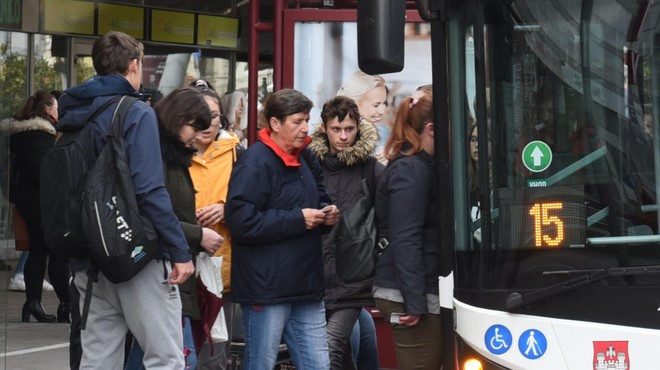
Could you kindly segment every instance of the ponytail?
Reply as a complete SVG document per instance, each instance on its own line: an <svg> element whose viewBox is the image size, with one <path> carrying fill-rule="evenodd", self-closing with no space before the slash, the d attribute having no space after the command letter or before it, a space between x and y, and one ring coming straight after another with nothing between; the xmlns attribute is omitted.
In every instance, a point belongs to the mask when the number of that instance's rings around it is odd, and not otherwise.
<svg viewBox="0 0 660 370"><path fill-rule="evenodd" d="M29 97L19 112L12 117L17 120L27 120L36 117L41 117L55 124L54 118L47 113L46 109L54 104L55 98L53 95L45 91L40 90Z"/></svg>
<svg viewBox="0 0 660 370"><path fill-rule="evenodd" d="M405 98L400 105L398 110L393 128L384 149L385 156L389 161L399 153L407 156L414 155L422 150L421 133L426 123L433 122L432 109L432 98L429 96L423 96L417 99L410 97ZM403 147L406 143L409 145L404 149Z"/></svg>

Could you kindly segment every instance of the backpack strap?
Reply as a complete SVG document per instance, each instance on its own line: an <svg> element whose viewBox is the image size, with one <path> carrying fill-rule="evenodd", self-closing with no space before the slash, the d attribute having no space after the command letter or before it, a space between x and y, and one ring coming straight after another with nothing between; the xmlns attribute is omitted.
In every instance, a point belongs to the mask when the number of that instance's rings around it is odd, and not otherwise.
<svg viewBox="0 0 660 370"><path fill-rule="evenodd" d="M377 159L370 156L365 166L363 167L362 178L365 178L367 181L368 188L372 196L376 195L375 194L376 188L376 176L375 172Z"/></svg>
<svg viewBox="0 0 660 370"><path fill-rule="evenodd" d="M113 138L123 138L123 134L124 122L128 113L128 111L133 104L140 99L134 97L128 96L120 96L118 98L119 102L113 114L111 124ZM110 99L112 100L116 98Z"/></svg>
<svg viewBox="0 0 660 370"><path fill-rule="evenodd" d="M90 306L93 293L93 283L98 281L98 269L90 267L87 271L87 282L84 302L82 311L81 316L80 326L80 330L85 330Z"/></svg>

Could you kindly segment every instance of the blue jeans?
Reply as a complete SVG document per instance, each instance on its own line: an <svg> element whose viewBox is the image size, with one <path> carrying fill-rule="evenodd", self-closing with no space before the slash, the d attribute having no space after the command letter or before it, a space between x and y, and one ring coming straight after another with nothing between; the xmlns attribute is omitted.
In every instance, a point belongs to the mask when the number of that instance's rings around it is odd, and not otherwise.
<svg viewBox="0 0 660 370"><path fill-rule="evenodd" d="M196 354L193 339L190 316L183 316L183 339L184 351L188 351L185 358L187 367L186 370L195 370L197 366ZM138 342L135 339L127 359L124 370L144 370L143 361L144 352L140 347Z"/></svg>
<svg viewBox="0 0 660 370"><path fill-rule="evenodd" d="M325 310L323 300L312 302L266 305L261 306L242 304L245 345L245 349L243 361L243 370L257 370L272 369L276 363L280 342L284 339L297 370L324 370L329 369L329 355L325 324Z"/></svg>
<svg viewBox="0 0 660 370"><path fill-rule="evenodd" d="M354 360L358 370L379 370L379 364L377 344L377 338L374 321L371 315L366 309L362 309L354 326L351 336L351 341Z"/></svg>
<svg viewBox="0 0 660 370"><path fill-rule="evenodd" d="M16 267L15 272L17 274L23 274L24 272L25 265L29 254L29 251L23 251L20 256Z"/></svg>

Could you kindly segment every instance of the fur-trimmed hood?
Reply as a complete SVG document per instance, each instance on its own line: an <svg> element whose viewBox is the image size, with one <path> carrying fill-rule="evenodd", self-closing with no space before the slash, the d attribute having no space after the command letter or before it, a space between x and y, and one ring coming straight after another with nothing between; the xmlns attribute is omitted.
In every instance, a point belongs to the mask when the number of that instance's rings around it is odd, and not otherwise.
<svg viewBox="0 0 660 370"><path fill-rule="evenodd" d="M17 120L13 118L10 118L0 121L0 132L10 135L27 131L43 131L54 136L56 135L56 130L54 125L49 121L40 117L35 117L25 120Z"/></svg>
<svg viewBox="0 0 660 370"><path fill-rule="evenodd" d="M347 166L352 166L366 161L371 156L378 144L379 140L378 132L373 124L365 119L361 119L359 124L357 137L355 143L350 147L338 153L337 157L340 162ZM319 124L312 137L312 141L308 147L317 157L322 163L325 159L325 157L330 151L327 136L322 129L322 124Z"/></svg>

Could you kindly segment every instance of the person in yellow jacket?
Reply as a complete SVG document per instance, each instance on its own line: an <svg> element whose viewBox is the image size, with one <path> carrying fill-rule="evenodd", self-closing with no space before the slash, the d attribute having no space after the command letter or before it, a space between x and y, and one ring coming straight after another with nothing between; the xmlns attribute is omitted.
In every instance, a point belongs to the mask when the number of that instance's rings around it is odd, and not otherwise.
<svg viewBox="0 0 660 370"><path fill-rule="evenodd" d="M203 132L194 145L197 150L190 168L190 173L196 192L195 196L198 222L203 226L211 228L220 234L225 240L214 256L223 256L221 271L224 290L223 295L223 305L229 338L227 342L215 343L212 352L210 346L206 345L198 352L198 369L227 369L227 362L232 335L233 319L241 317L235 313L237 305L233 304L230 297L231 241L230 233L224 222L225 216L224 209L231 172L237 157L237 148L240 144L240 140L235 133L224 129L219 97L215 91L210 88L208 84L203 84L204 80L198 80L195 86L203 94L212 114L212 120L208 129Z"/></svg>

